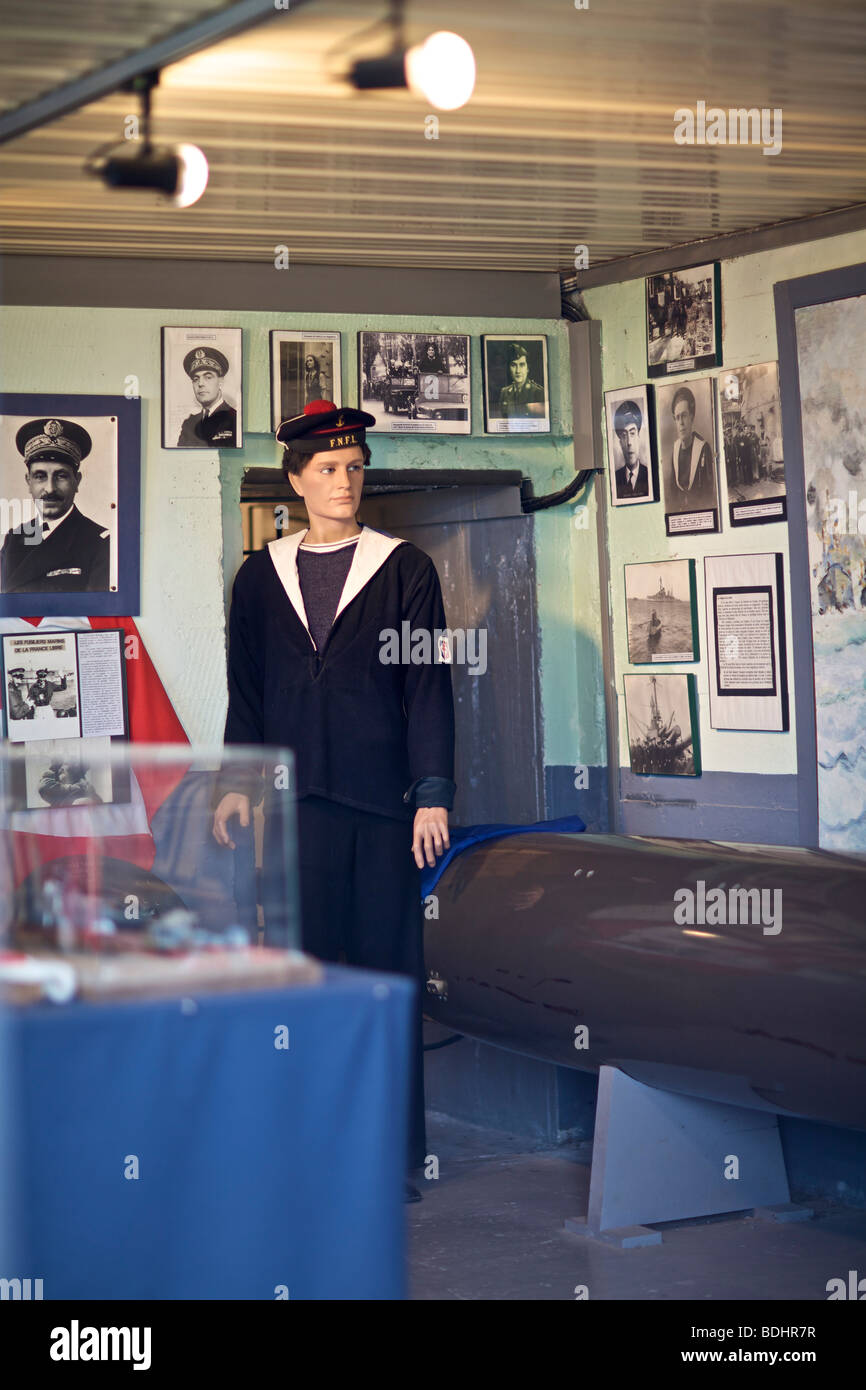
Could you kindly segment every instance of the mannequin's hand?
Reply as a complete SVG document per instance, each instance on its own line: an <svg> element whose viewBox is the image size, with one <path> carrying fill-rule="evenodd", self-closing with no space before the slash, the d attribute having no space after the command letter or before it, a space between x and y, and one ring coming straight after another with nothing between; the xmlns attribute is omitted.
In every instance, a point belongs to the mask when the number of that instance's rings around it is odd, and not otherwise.
<svg viewBox="0 0 866 1390"><path fill-rule="evenodd" d="M418 808L414 817L412 852L417 866L423 869L425 861L430 868L435 865L437 856L442 855L450 845L448 826L448 810L442 807Z"/></svg>
<svg viewBox="0 0 866 1390"><path fill-rule="evenodd" d="M237 848L228 833L227 821L237 813L241 827L246 828L250 823L250 799L245 795L238 793L227 793L220 801L214 814L213 831L214 837L220 845L233 849Z"/></svg>

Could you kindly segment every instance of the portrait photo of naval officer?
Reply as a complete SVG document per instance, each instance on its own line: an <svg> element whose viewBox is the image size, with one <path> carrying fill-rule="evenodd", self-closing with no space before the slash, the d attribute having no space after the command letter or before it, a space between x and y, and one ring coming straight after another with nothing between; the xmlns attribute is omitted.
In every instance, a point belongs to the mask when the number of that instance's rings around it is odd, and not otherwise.
<svg viewBox="0 0 866 1390"><path fill-rule="evenodd" d="M605 392L605 410L611 501L614 506L658 501L658 472L653 441L650 388L641 384Z"/></svg>
<svg viewBox="0 0 866 1390"><path fill-rule="evenodd" d="M163 328L163 448L194 448L233 449L242 447L241 329L205 329Z"/></svg>
<svg viewBox="0 0 866 1390"><path fill-rule="evenodd" d="M85 425L75 420L42 417L21 422L6 416L3 422L3 453L0 480L4 497L16 503L7 507L8 518L17 521L4 533L0 547L0 592L5 594L108 591L112 583L112 503L116 509L117 477L116 421L95 417Z"/></svg>
<svg viewBox="0 0 866 1390"><path fill-rule="evenodd" d="M619 406L614 417L614 429L623 459L622 467L618 468L615 475L617 496L621 498L634 497L646 497L649 489L648 469L640 458L640 435L642 416L639 408L634 401L626 401Z"/></svg>

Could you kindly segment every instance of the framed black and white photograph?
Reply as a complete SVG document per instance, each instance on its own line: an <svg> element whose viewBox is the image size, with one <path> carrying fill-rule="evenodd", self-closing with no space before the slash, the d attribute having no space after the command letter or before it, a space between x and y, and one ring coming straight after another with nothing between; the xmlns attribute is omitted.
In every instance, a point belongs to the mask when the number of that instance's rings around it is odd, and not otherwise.
<svg viewBox="0 0 866 1390"><path fill-rule="evenodd" d="M784 566L781 552L704 557L708 653L710 677L710 723L712 728L785 732L790 728L784 600Z"/></svg>
<svg viewBox="0 0 866 1390"><path fill-rule="evenodd" d="M342 403L340 332L309 330L272 330L270 334L271 364L271 406L272 428L275 433L281 422L302 413L306 405L315 400L329 400L339 407Z"/></svg>
<svg viewBox="0 0 866 1390"><path fill-rule="evenodd" d="M717 468L717 443L715 379L703 376L685 384L669 383L659 384L656 389L656 400L660 466L663 485L666 531L668 536L720 531Z"/></svg>
<svg viewBox="0 0 866 1390"><path fill-rule="evenodd" d="M10 810L39 810L110 804L117 800L126 800L121 787L115 797L113 770L108 756L111 740L107 737L88 739L59 739L31 746L21 766L14 768Z"/></svg>
<svg viewBox="0 0 866 1390"><path fill-rule="evenodd" d="M43 740L105 737L123 739L129 736L123 628L54 632L42 628L26 633L8 633L0 637L0 652L4 693L5 737L11 742L38 742Z"/></svg>
<svg viewBox="0 0 866 1390"><path fill-rule="evenodd" d="M653 394L652 387L643 384L604 392L610 497L613 506L626 506L659 501L658 472L654 429Z"/></svg>
<svg viewBox="0 0 866 1390"><path fill-rule="evenodd" d="M646 277L646 318L648 374L652 377L663 377L679 372L690 372L721 365L721 306L720 267L717 262L699 266L660 273Z"/></svg>
<svg viewBox="0 0 866 1390"><path fill-rule="evenodd" d="M233 328L162 327L162 448L238 449L243 447L243 405L242 330Z"/></svg>
<svg viewBox="0 0 866 1390"><path fill-rule="evenodd" d="M658 662L695 662L700 660L695 562L692 558L624 565L629 659L632 664L650 664Z"/></svg>
<svg viewBox="0 0 866 1390"><path fill-rule="evenodd" d="M657 674L627 673L623 677L631 771L637 775L701 776L701 767L695 677L691 674Z"/></svg>
<svg viewBox="0 0 866 1390"><path fill-rule="evenodd" d="M730 523L732 527L783 521L787 518L787 511L778 369L776 361L721 372L718 378Z"/></svg>
<svg viewBox="0 0 866 1390"><path fill-rule="evenodd" d="M484 387L485 431L491 434L536 432L551 432L547 340L545 335L482 334L482 348Z"/></svg>
<svg viewBox="0 0 866 1390"><path fill-rule="evenodd" d="M471 434L470 340L468 335L418 332L361 331L358 336L359 370L359 398L361 407L375 416L377 423L366 433L416 433Z"/></svg>
<svg viewBox="0 0 866 1390"><path fill-rule="evenodd" d="M127 616L140 612L140 400L123 397L22 394L0 394L0 616Z"/></svg>

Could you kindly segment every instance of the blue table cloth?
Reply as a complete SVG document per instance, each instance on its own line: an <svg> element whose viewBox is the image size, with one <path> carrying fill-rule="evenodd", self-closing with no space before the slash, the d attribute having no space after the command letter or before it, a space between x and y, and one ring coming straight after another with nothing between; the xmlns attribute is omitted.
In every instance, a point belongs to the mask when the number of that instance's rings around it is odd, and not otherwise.
<svg viewBox="0 0 866 1390"><path fill-rule="evenodd" d="M0 1104L3 1230L0 1234L0 1277L42 1279L44 1299L399 1299L406 1296L403 1194L412 982L406 978L329 966L322 986L144 1003L7 1009L0 1023Z"/></svg>

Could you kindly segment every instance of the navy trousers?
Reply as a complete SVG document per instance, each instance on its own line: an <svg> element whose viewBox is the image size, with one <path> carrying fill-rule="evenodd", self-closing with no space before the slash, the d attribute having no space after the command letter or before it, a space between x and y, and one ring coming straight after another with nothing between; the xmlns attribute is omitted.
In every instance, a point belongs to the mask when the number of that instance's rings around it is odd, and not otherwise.
<svg viewBox="0 0 866 1390"><path fill-rule="evenodd" d="M416 981L417 990L412 1033L411 1082L409 1104L408 1168L423 1168L426 1152L424 1101L422 1008L426 982L423 951L423 914L420 887L420 872L411 853L411 823L359 810L322 797L308 796L297 801L298 843L303 949L319 959L405 975Z"/></svg>

